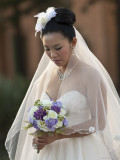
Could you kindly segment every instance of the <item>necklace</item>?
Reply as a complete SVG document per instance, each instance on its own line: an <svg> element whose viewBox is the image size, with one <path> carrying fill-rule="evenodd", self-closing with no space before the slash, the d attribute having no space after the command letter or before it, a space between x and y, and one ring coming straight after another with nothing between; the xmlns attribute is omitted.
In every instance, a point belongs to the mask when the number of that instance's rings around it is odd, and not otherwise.
<svg viewBox="0 0 120 160"><path fill-rule="evenodd" d="M65 73L65 74L60 71L60 69L57 70L58 75L60 80L62 81L70 76L71 73L73 69L74 69L78 62L70 69L69 69L67 73Z"/></svg>

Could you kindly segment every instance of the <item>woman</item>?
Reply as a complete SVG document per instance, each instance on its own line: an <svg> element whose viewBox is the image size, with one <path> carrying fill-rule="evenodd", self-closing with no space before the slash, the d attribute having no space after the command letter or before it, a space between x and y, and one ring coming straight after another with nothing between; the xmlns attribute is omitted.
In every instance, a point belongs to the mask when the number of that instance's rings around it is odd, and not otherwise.
<svg viewBox="0 0 120 160"><path fill-rule="evenodd" d="M34 17L38 17L37 23L35 28L36 30L36 35L40 30L40 36L45 50L32 81L14 122L9 132L5 143L6 149L7 149L11 160L31 160L35 159L40 160L101 160L103 159L108 160L120 160L120 123L119 119L120 111L120 100L111 78L103 66L96 57L92 54L84 40L80 34L73 25L76 19L74 13L68 9L64 8L58 8L50 7L44 12L38 14ZM33 105L36 99L43 99L48 100L52 99L61 101L63 103L68 115L67 119L69 123L68 127L64 130L64 134L60 134L52 136L47 134L38 138L34 138L28 134L32 129L26 133L23 129L24 121L28 119L28 108ZM38 155L34 147L40 150Z"/></svg>

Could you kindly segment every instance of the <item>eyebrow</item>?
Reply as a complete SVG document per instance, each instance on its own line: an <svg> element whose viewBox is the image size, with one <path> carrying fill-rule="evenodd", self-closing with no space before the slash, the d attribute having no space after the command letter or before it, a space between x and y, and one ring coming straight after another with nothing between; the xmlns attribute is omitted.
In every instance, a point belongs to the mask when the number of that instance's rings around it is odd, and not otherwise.
<svg viewBox="0 0 120 160"><path fill-rule="evenodd" d="M61 44L58 44L54 45L54 47L58 45L59 45ZM45 47L48 47L44 45L42 45Z"/></svg>

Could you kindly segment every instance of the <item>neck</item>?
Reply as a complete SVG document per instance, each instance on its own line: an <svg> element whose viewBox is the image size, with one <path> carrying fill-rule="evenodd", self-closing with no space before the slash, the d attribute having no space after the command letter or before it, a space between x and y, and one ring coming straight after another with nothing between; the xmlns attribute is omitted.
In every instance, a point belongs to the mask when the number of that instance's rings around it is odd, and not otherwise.
<svg viewBox="0 0 120 160"><path fill-rule="evenodd" d="M64 66L62 66L58 68L60 69L61 72L64 73L66 69L67 66L67 70L71 69L76 64L76 62L78 62L78 59L77 56L72 56L69 63L69 65L68 64ZM68 66L67 65L68 65Z"/></svg>
<svg viewBox="0 0 120 160"><path fill-rule="evenodd" d="M59 67L60 70L63 74L65 72L66 66L63 66Z"/></svg>

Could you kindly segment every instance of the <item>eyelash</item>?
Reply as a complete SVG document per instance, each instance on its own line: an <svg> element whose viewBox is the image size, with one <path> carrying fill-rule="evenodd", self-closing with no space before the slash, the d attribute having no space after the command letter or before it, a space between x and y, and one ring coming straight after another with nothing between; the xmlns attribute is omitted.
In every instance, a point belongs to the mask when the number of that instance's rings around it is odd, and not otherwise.
<svg viewBox="0 0 120 160"><path fill-rule="evenodd" d="M60 50L62 47L58 48L55 50Z"/></svg>
<svg viewBox="0 0 120 160"><path fill-rule="evenodd" d="M55 50L60 50L62 47L58 48ZM49 51L51 49L46 49L44 50Z"/></svg>

